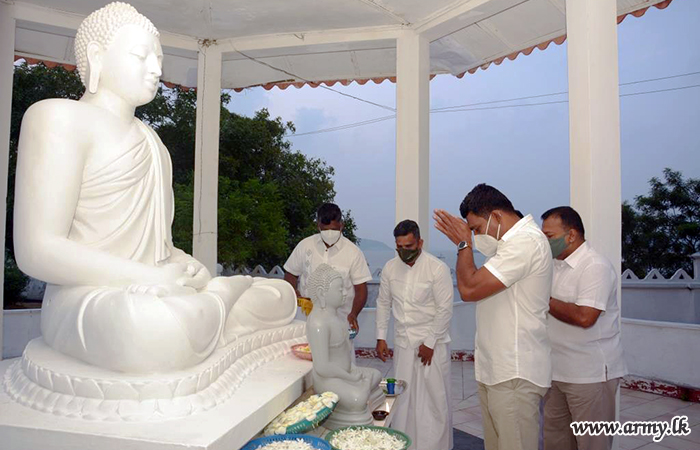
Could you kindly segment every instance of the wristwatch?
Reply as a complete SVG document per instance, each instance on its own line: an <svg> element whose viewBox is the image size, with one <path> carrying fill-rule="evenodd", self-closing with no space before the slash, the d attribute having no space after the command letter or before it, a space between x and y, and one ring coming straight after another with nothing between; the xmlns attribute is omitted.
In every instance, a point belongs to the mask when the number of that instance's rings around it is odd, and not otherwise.
<svg viewBox="0 0 700 450"><path fill-rule="evenodd" d="M460 241L457 247L458 248L458 252L465 249L469 248L469 246L468 242L464 241Z"/></svg>

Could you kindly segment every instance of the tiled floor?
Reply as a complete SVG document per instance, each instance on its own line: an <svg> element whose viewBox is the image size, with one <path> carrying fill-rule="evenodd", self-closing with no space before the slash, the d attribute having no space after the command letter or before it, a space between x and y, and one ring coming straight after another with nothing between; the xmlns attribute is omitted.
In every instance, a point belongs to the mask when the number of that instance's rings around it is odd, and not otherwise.
<svg viewBox="0 0 700 450"><path fill-rule="evenodd" d="M687 415L692 434L682 437L667 437L658 443L654 443L651 437L619 437L619 450L643 449L648 450L700 450L700 404L688 402L647 393L622 389L620 421L669 421L675 416ZM483 438L483 431L480 406L477 391L477 384L474 378L474 362L451 362L453 421L454 427L475 436ZM378 359L357 359L357 365L373 367L381 371L385 377L393 375L392 361L384 363Z"/></svg>

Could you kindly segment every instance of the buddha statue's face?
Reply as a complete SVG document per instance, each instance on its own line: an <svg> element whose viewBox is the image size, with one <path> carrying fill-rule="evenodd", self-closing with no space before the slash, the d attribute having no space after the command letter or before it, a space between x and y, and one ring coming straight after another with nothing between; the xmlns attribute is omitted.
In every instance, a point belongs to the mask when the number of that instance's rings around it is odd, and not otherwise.
<svg viewBox="0 0 700 450"><path fill-rule="evenodd" d="M157 37L137 25L126 25L117 32L112 42L107 49L103 49L101 56L102 67L100 72L98 90L105 89L110 91L127 101L130 105L139 106L150 102L156 95L160 81L163 53L158 37Z"/></svg>
<svg viewBox="0 0 700 450"><path fill-rule="evenodd" d="M330 283L328 292L326 294L326 304L328 307L337 308L342 306L344 298L343 291L343 282L342 278L335 278Z"/></svg>

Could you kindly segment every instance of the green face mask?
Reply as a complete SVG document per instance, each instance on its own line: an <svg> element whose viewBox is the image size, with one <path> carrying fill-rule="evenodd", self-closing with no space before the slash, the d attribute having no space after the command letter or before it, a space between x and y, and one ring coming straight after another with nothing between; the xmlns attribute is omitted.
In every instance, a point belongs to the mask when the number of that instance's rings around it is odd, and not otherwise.
<svg viewBox="0 0 700 450"><path fill-rule="evenodd" d="M557 258L559 256L564 252L568 245L566 242L566 235L556 238L549 239L549 243L550 245L553 258Z"/></svg>
<svg viewBox="0 0 700 450"><path fill-rule="evenodd" d="M402 261L407 264L411 264L416 261L421 251L420 249L408 249L400 248L402 249L397 249L397 253Z"/></svg>

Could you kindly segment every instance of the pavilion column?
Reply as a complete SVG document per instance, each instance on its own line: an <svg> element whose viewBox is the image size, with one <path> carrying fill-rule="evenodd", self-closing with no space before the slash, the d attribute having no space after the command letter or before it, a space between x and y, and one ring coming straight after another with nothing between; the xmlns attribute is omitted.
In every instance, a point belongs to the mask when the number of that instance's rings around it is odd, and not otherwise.
<svg viewBox="0 0 700 450"><path fill-rule="evenodd" d="M619 80L618 71L617 0L566 0L568 59L570 141L570 204L582 215L588 241L612 262L619 277L621 270L621 182ZM619 408L620 398L618 390L616 406L616 416L619 421ZM615 437L612 449L618 449L619 440ZM618 303L621 299L620 281L618 277Z"/></svg>
<svg viewBox="0 0 700 450"><path fill-rule="evenodd" d="M0 243L3 250L3 265L0 271L0 306L4 305L4 258L7 193L7 188L11 115L14 61L15 27L14 6L0 1L0 180L4 180L0 185ZM3 307L0 307L0 360L2 360L3 348Z"/></svg>
<svg viewBox="0 0 700 450"><path fill-rule="evenodd" d="M570 143L570 188L571 204L582 216L586 230L586 236L595 248L609 258L619 274L621 265L621 175L620 152L620 116L618 78L617 0L567 0L566 5L568 56Z"/></svg>
<svg viewBox="0 0 700 450"><path fill-rule="evenodd" d="M422 231L425 248L429 248L428 241L430 226L429 195L429 116L430 100L429 93L430 71L430 52L428 39L414 32L408 31L397 39L397 66L396 99L397 105L396 136L396 222L406 219L416 220Z"/></svg>
<svg viewBox="0 0 700 450"><path fill-rule="evenodd" d="M216 275L218 230L217 223L220 110L222 54L218 46L203 42L199 47L196 117L195 172L193 234L193 256L205 265L214 277Z"/></svg>

